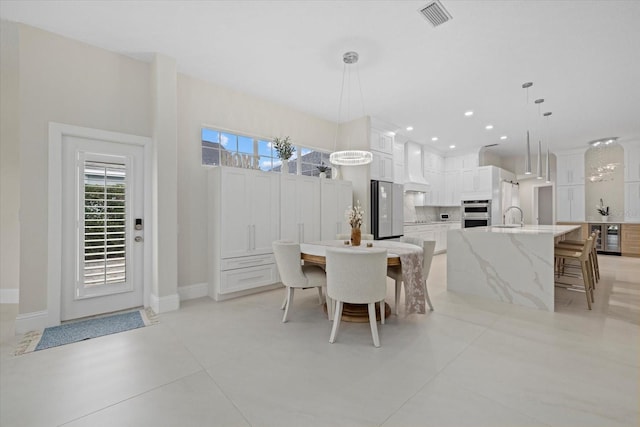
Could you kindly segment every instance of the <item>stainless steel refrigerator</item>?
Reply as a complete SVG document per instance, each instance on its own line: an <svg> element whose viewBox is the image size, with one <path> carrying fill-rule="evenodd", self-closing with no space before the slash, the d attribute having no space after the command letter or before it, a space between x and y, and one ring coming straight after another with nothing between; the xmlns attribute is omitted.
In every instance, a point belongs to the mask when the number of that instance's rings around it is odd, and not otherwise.
<svg viewBox="0 0 640 427"><path fill-rule="evenodd" d="M398 238L403 235L404 218L403 217L404 208L403 199L403 185L390 182L371 180L371 222L373 235L375 240Z"/></svg>

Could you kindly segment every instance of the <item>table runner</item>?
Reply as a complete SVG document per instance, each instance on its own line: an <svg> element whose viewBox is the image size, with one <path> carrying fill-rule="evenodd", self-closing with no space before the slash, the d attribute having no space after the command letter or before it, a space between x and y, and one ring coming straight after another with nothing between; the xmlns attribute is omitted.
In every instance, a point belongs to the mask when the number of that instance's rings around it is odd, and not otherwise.
<svg viewBox="0 0 640 427"><path fill-rule="evenodd" d="M349 245L345 245L343 241L339 240L329 241L311 242L311 244L333 247L346 248L350 248L356 250L367 250L366 243L373 243L373 248L382 248L387 249L388 253L396 254L400 257L404 286L405 284L405 309L407 314L417 313L422 314L426 314L426 302L423 284L423 273L422 265L423 249L415 245L405 246L410 244L397 242L380 240L372 241L363 241L361 246L355 247Z"/></svg>

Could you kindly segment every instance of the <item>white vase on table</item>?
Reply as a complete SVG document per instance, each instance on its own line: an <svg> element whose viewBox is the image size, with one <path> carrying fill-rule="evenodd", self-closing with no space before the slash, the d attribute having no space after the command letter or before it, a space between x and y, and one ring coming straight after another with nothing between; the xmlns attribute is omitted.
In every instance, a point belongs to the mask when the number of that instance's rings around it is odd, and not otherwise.
<svg viewBox="0 0 640 427"><path fill-rule="evenodd" d="M606 215L602 215L601 217L601 221L604 222L608 222L608 216Z"/></svg>

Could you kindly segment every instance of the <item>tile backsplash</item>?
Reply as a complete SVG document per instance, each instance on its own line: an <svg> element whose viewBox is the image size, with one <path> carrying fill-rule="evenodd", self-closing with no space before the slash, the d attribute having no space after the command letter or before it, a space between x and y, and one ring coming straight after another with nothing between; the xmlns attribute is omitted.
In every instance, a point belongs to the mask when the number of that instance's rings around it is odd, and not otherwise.
<svg viewBox="0 0 640 427"><path fill-rule="evenodd" d="M448 213L450 216L450 221L461 221L460 207L452 206L445 207L427 206L416 206L416 197L420 197L420 193L404 193L404 222L412 223L413 222L431 222L440 221L440 213Z"/></svg>

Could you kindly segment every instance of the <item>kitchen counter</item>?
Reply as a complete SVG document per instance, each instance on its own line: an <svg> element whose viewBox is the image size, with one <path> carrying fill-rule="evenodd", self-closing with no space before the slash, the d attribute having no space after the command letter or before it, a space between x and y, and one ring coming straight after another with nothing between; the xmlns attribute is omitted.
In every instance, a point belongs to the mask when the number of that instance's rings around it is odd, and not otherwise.
<svg viewBox="0 0 640 427"><path fill-rule="evenodd" d="M495 226L467 228L463 230L468 233L475 232L491 233L514 234L551 234L555 237L559 237L574 230L580 229L580 226L576 225L526 225L522 226L516 225L495 225Z"/></svg>
<svg viewBox="0 0 640 427"><path fill-rule="evenodd" d="M498 226L478 227L448 231L447 240L447 289L456 292L475 295L541 310L554 311L554 243L560 239L581 239L581 225L566 225L544 226L525 225L524 227L502 227Z"/></svg>

